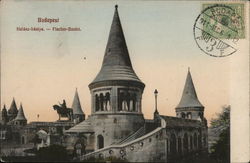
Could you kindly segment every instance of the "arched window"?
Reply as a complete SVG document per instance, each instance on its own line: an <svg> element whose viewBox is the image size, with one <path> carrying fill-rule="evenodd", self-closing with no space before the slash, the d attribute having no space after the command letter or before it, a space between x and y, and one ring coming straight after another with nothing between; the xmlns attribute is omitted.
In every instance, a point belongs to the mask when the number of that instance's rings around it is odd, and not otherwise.
<svg viewBox="0 0 250 163"><path fill-rule="evenodd" d="M197 149L197 135L198 134L194 133L194 148Z"/></svg>
<svg viewBox="0 0 250 163"><path fill-rule="evenodd" d="M118 111L121 111L123 107L122 105L123 103L124 98L124 94L125 93L121 92L119 94L118 100L119 98L119 102Z"/></svg>
<svg viewBox="0 0 250 163"><path fill-rule="evenodd" d="M181 115L182 118L186 118L185 113L182 112Z"/></svg>
<svg viewBox="0 0 250 163"><path fill-rule="evenodd" d="M126 92L125 95L124 100L123 103L124 101L123 107L124 112L125 111L129 111L130 109L130 96L129 92Z"/></svg>
<svg viewBox="0 0 250 163"><path fill-rule="evenodd" d="M176 147L177 149L176 138L175 134L171 134L170 141L170 153L172 154L176 154L177 150Z"/></svg>
<svg viewBox="0 0 250 163"><path fill-rule="evenodd" d="M192 151L193 147L193 136L191 134L190 139L190 148Z"/></svg>
<svg viewBox="0 0 250 163"><path fill-rule="evenodd" d="M198 148L201 149L202 147L202 143L201 140L202 142L201 136L199 133L198 138Z"/></svg>
<svg viewBox="0 0 250 163"><path fill-rule="evenodd" d="M105 95L105 100L106 106L105 104L106 108L105 109L109 111L111 110L110 107L110 94L108 91Z"/></svg>
<svg viewBox="0 0 250 163"><path fill-rule="evenodd" d="M21 144L25 144L25 139L23 135L21 138Z"/></svg>
<svg viewBox="0 0 250 163"><path fill-rule="evenodd" d="M98 149L100 149L104 147L104 139L102 135L98 135L97 138L97 143Z"/></svg>
<svg viewBox="0 0 250 163"><path fill-rule="evenodd" d="M136 106L136 94L134 92L133 96L133 100L132 98L133 102L133 107L132 111L137 111Z"/></svg>
<svg viewBox="0 0 250 163"><path fill-rule="evenodd" d="M182 152L182 144L180 136L178 139L178 153L181 154Z"/></svg>
<svg viewBox="0 0 250 163"><path fill-rule="evenodd" d="M203 118L203 113L201 112L199 112L199 116L202 120Z"/></svg>
<svg viewBox="0 0 250 163"><path fill-rule="evenodd" d="M188 136L186 132L184 135L183 143L184 151L187 152L188 152Z"/></svg>
<svg viewBox="0 0 250 163"><path fill-rule="evenodd" d="M99 104L100 106L99 102L99 98L97 94L95 96L95 111L99 111Z"/></svg>
<svg viewBox="0 0 250 163"><path fill-rule="evenodd" d="M104 97L102 92L100 95L100 110L103 111L104 109Z"/></svg>
<svg viewBox="0 0 250 163"><path fill-rule="evenodd" d="M192 119L192 115L191 112L188 112L187 114L187 118L190 119Z"/></svg>
<svg viewBox="0 0 250 163"><path fill-rule="evenodd" d="M167 137L167 153L171 152L170 151L169 139Z"/></svg>
<svg viewBox="0 0 250 163"><path fill-rule="evenodd" d="M205 147L206 145L206 138L204 134L203 139L203 143Z"/></svg>

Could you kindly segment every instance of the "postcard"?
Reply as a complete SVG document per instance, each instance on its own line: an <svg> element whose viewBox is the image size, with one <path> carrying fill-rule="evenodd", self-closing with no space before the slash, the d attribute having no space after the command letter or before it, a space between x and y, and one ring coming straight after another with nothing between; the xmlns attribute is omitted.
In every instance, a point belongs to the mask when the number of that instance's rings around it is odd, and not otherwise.
<svg viewBox="0 0 250 163"><path fill-rule="evenodd" d="M0 0L0 19L1 89L0 114L0 157L2 162L71 162L140 162L211 163L250 162L249 75L249 1L240 0L234 1L205 1L201 0L189 1L155 1L151 0L121 1L110 0L102 1L80 0Z"/></svg>

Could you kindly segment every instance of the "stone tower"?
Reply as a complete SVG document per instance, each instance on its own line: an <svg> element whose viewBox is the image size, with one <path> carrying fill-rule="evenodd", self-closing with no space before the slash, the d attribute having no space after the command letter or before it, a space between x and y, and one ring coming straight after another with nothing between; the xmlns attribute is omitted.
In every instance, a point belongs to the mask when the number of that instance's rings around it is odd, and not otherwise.
<svg viewBox="0 0 250 163"><path fill-rule="evenodd" d="M9 121L13 121L11 120L15 119L15 117L16 117L18 112L16 104L14 97L11 104L11 105L8 111L8 112Z"/></svg>
<svg viewBox="0 0 250 163"><path fill-rule="evenodd" d="M92 116L95 128L96 144L96 149L98 149L117 142L131 134L140 128L144 122L143 115L141 111L141 104L142 94L145 86L137 76L133 69L129 55L118 12L118 7L116 4L112 23L106 48L101 69L94 80L89 85L92 102L91 116Z"/></svg>
<svg viewBox="0 0 250 163"><path fill-rule="evenodd" d="M77 89L76 90L72 105L73 115L73 119L74 123L78 124L79 123L83 121L84 119L85 121L85 115L82 110L82 107L81 106L79 97Z"/></svg>
<svg viewBox="0 0 250 163"><path fill-rule="evenodd" d="M180 101L177 107L176 108L176 116L179 117L188 119L203 120L204 112L204 107L200 102L198 99L193 82L190 71L188 68L188 73L187 75L185 84L182 96Z"/></svg>
<svg viewBox="0 0 250 163"><path fill-rule="evenodd" d="M6 124L8 121L8 119L7 110L5 105L5 103L1 112L1 116L2 124Z"/></svg>
<svg viewBox="0 0 250 163"><path fill-rule="evenodd" d="M23 108L21 103L20 105L20 109L19 107L18 113L15 119L14 120L14 124L16 125L23 126L27 124L27 120L24 114Z"/></svg>

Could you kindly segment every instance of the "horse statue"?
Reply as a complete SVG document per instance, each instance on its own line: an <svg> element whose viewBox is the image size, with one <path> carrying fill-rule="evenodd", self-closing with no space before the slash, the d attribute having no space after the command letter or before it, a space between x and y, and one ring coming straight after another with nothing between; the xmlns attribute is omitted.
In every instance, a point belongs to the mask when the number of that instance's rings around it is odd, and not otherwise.
<svg viewBox="0 0 250 163"><path fill-rule="evenodd" d="M72 120L73 110L71 108L67 108L65 100L64 99L62 104L61 105L59 101L59 105L53 105L53 109L56 110L59 116L59 120L61 120L61 117L66 117L69 119L67 120Z"/></svg>

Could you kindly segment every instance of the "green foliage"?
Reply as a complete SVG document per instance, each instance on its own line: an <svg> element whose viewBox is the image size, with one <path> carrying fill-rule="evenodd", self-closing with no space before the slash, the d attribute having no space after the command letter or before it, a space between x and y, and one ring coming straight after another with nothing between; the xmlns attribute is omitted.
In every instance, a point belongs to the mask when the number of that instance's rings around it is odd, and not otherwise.
<svg viewBox="0 0 250 163"><path fill-rule="evenodd" d="M38 160L42 162L63 162L70 161L70 159L65 148L65 147L58 145L50 145L52 146L41 148L40 148L36 155Z"/></svg>
<svg viewBox="0 0 250 163"><path fill-rule="evenodd" d="M211 148L211 152L210 156L219 163L229 163L230 161L230 106L226 107L224 107L222 113L219 114L217 118L212 120L211 123L211 129L214 130L215 133L219 135L219 139L216 142Z"/></svg>
<svg viewBox="0 0 250 163"><path fill-rule="evenodd" d="M225 106L224 105L223 110L220 114L217 114L217 118L211 120L211 129L214 129L212 130L219 134L223 131L228 129L229 127L230 129L230 106Z"/></svg>

